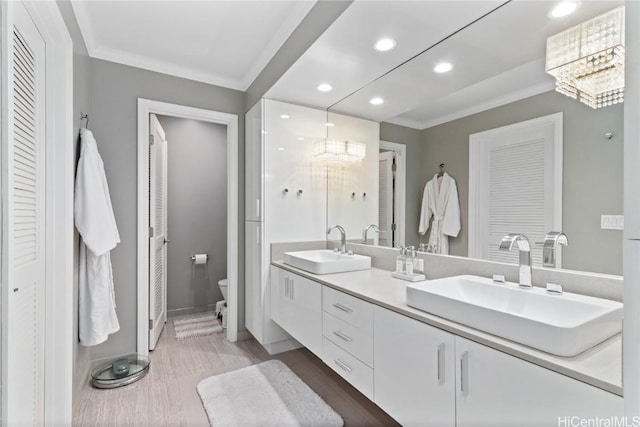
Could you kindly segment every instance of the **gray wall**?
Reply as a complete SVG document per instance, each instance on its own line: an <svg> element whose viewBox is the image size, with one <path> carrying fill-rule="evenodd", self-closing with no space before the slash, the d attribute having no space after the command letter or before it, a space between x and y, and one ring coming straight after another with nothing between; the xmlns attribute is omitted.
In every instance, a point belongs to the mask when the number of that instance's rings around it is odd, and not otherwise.
<svg viewBox="0 0 640 427"><path fill-rule="evenodd" d="M563 268L613 274L622 274L622 231L600 230L600 214L623 214L622 187L623 159L623 105L617 105L595 110L575 100L551 91L437 126L423 130L423 151L421 187L437 172L439 163L445 163L447 171L457 182L461 208L462 228L458 238L450 238L450 251L452 255L467 256L468 226L469 135L478 132L558 112L563 112L564 148L563 181L563 230L569 237L569 247L563 249ZM608 141L603 135L608 132L613 132L614 138Z"/></svg>
<svg viewBox="0 0 640 427"><path fill-rule="evenodd" d="M73 11L68 1L58 1L57 4L73 41L73 111L74 129L79 129L81 125L81 112L88 113L90 112L90 61ZM73 316L73 328L74 332L73 349L73 400L77 395L78 389L85 379L91 357L90 348L79 345L78 320L78 270L79 236L74 227L74 243L73 247L74 261L73 270L74 274L73 281L73 305L74 309ZM74 153L76 159L79 154L79 130L76 134Z"/></svg>
<svg viewBox="0 0 640 427"><path fill-rule="evenodd" d="M383 122L380 125L380 139L384 141L400 143L406 145L406 200L405 213L406 217L405 224L405 246L411 246L412 245L417 247L419 241L418 226L420 210L420 203L422 196L423 186L421 182L422 151L422 135L421 131L414 129L389 123Z"/></svg>
<svg viewBox="0 0 640 427"><path fill-rule="evenodd" d="M137 98L144 98L235 114L239 116L239 159L244 159L244 93L238 91L197 82L101 60L91 59L91 127L96 138L105 167L116 220L122 241L111 253L115 286L117 313L122 328L104 343L92 349L92 358L96 359L136 351L136 318L137 244L136 240L137 226ZM239 323L244 328L244 257L239 256ZM238 223L242 225L244 216L244 162L239 161L239 202ZM239 253L244 254L244 229L240 228L238 238Z"/></svg>
<svg viewBox="0 0 640 427"><path fill-rule="evenodd" d="M168 142L168 201L167 234L171 242L167 247L167 310L176 310L205 306L223 300L217 282L227 277L227 154L227 126L199 121L163 116L158 116ZM210 256L206 265L195 265L190 256L197 253L205 253Z"/></svg>

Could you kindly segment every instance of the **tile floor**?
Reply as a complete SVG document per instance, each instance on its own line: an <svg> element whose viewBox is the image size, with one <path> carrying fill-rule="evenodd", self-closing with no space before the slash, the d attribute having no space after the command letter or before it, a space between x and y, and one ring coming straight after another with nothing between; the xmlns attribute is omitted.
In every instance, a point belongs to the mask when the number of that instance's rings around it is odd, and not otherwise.
<svg viewBox="0 0 640 427"><path fill-rule="evenodd" d="M346 426L379 426L398 425L395 421L325 365L315 356L304 348L271 356L253 339L230 344L223 333L209 336L176 341L172 322L170 318L157 347L151 354L151 367L148 375L136 383L118 389L102 390L93 388L87 383L81 387L74 405L74 426L208 426L207 417L196 390L197 384L206 377L233 370L273 358L281 360L343 417Z"/></svg>

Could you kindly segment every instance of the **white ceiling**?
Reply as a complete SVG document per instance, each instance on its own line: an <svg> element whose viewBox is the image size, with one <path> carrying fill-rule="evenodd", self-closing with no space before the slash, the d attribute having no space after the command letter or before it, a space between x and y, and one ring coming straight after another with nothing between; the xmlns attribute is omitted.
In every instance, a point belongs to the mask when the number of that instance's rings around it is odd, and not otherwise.
<svg viewBox="0 0 640 427"><path fill-rule="evenodd" d="M402 59L425 49L474 17L478 17L496 6L496 2L480 0L466 4L459 2L356 2L332 25L267 94L271 98L313 106L372 120L389 122L422 129L550 90L554 87L554 81L544 72L544 60L547 37L620 5L623 1L583 1L577 12L563 19L549 19L548 12L559 1L539 0L515 0L505 5L393 71L386 73L401 63ZM395 63L371 49L372 42L383 33L398 40ZM432 70L435 64L443 59L454 63L454 70L445 74L435 74ZM322 80L330 80L336 89L327 96L315 90L315 86ZM374 107L367 101L375 96L384 97L385 103ZM386 19L388 25L380 32L380 23ZM346 70L345 63L355 64Z"/></svg>
<svg viewBox="0 0 640 427"><path fill-rule="evenodd" d="M455 31L469 24L504 2L500 1L453 1L449 0L409 1L390 0L374 1L359 0L353 3L342 14L295 63L265 95L270 98L320 108L327 108L426 49ZM373 49L375 42L383 37L392 37L397 43L396 48L387 52L378 52ZM332 92L320 93L315 88L322 82L329 82L333 87Z"/></svg>
<svg viewBox="0 0 640 427"><path fill-rule="evenodd" d="M111 61L239 90L245 91L314 5L315 0L293 1L237 1L231 0L197 1L102 1L70 0L90 56Z"/></svg>

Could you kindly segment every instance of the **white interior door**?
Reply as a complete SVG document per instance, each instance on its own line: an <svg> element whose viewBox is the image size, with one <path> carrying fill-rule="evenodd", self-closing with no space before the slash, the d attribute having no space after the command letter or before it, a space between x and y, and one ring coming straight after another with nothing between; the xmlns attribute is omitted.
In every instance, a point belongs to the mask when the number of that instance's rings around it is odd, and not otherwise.
<svg viewBox="0 0 640 427"><path fill-rule="evenodd" d="M379 217L378 221L379 231L378 242L379 246L384 246L393 247L393 232L394 194L394 179L393 175L394 153L390 151L379 152Z"/></svg>
<svg viewBox="0 0 640 427"><path fill-rule="evenodd" d="M3 176L4 185L3 192L6 196L6 244L3 256L3 267L8 285L7 328L7 371L6 384L7 408L6 418L8 425L42 425L44 408L44 343L45 249L45 44L35 25L21 2L13 2L13 26L9 29L8 122L8 146L3 148L5 164L2 168L9 173Z"/></svg>
<svg viewBox="0 0 640 427"><path fill-rule="evenodd" d="M168 243L167 234L167 143L164 131L155 115L151 113L150 118L149 160L150 182L149 205L150 209L149 216L150 220L149 259L149 314L150 318L149 349L154 349L163 330L166 319L166 311L167 276L166 272L167 258L166 244Z"/></svg>

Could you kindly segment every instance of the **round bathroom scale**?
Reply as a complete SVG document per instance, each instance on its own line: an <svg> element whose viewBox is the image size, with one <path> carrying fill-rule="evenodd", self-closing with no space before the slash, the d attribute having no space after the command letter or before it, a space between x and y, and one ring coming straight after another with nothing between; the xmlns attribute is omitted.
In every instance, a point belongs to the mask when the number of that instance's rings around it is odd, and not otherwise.
<svg viewBox="0 0 640 427"><path fill-rule="evenodd" d="M125 386L133 383L141 379L148 373L150 365L150 360L148 357L135 354L121 356L116 358L97 369L92 375L92 383L95 388L108 389Z"/></svg>

